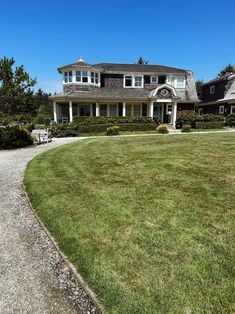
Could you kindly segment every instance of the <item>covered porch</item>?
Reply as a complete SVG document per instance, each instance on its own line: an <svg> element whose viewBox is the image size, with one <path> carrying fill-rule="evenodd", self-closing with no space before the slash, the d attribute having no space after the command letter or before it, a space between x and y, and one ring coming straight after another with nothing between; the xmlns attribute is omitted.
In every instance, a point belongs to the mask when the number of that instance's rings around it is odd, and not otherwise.
<svg viewBox="0 0 235 314"><path fill-rule="evenodd" d="M152 117L158 117L161 123L165 123L170 124L174 126L175 124L177 112L177 102L165 101L162 98L161 101L157 100L152 101L148 102L129 101L121 102L102 102L95 101L97 102L74 101L70 100L66 102L64 101L53 101L54 117L54 121L57 123L64 123L73 122L73 116L92 116L115 117L119 116L126 117L145 117L143 116Z"/></svg>

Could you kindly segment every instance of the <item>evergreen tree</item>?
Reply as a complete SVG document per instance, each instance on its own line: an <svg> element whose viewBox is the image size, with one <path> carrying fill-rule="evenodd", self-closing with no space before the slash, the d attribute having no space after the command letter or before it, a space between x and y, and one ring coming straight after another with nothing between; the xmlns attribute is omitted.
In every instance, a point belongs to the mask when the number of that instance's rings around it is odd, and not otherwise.
<svg viewBox="0 0 235 314"><path fill-rule="evenodd" d="M20 66L13 69L15 62L16 61L12 58L9 59L5 57L0 60L0 111L5 114L30 113L34 112L33 103L33 87L36 83L36 79L31 79L28 73L24 69L23 65Z"/></svg>
<svg viewBox="0 0 235 314"><path fill-rule="evenodd" d="M143 59L143 57L140 57L136 63L134 64L148 64L148 61Z"/></svg>
<svg viewBox="0 0 235 314"><path fill-rule="evenodd" d="M204 84L204 81L202 80L197 80L195 84L196 84L196 88L199 100L200 98L201 100L202 92L202 84Z"/></svg>
<svg viewBox="0 0 235 314"><path fill-rule="evenodd" d="M217 76L220 78L221 77L225 76L227 74L231 73L235 73L235 69L234 65L230 64L229 64L223 68L218 74Z"/></svg>

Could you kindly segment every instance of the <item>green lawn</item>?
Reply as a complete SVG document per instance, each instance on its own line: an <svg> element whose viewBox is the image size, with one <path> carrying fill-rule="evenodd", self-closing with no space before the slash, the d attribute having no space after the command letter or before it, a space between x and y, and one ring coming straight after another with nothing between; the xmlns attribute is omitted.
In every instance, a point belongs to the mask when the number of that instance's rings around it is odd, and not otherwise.
<svg viewBox="0 0 235 314"><path fill-rule="evenodd" d="M202 134L113 138L88 139L52 150L37 157L31 161L26 171L25 180L26 189L34 208L63 251L75 265L93 291L97 294L107 313L140 314L147 313L234 313L234 295L235 233L233 212L235 207L235 134L225 133L221 134Z"/></svg>

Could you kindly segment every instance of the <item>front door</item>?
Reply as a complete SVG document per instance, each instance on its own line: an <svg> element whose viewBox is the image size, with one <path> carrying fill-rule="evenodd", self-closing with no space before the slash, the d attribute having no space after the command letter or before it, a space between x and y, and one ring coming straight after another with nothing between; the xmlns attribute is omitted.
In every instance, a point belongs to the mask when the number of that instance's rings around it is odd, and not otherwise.
<svg viewBox="0 0 235 314"><path fill-rule="evenodd" d="M159 118L161 123L164 121L162 121L163 119L163 108L162 104L154 104L153 112L153 116L156 117L158 117Z"/></svg>

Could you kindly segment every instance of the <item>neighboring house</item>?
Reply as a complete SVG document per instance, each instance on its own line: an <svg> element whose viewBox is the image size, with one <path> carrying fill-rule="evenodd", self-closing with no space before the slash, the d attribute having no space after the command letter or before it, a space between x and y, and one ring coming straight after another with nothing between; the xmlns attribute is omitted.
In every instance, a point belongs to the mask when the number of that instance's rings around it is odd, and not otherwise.
<svg viewBox="0 0 235 314"><path fill-rule="evenodd" d="M73 116L140 116L159 117L162 123L166 123L175 124L176 116L181 113L190 113L194 111L195 105L198 101L194 78L191 71L158 65L102 63L92 65L85 63L82 58L78 62L58 68L59 73L63 74L63 92L50 97L53 101L54 111L54 120L57 122L73 122Z"/></svg>
<svg viewBox="0 0 235 314"><path fill-rule="evenodd" d="M205 113L220 114L227 115L235 112L235 74L228 74L220 78L215 79L208 82L202 85L202 90L201 103L197 105L197 110L199 114L207 114Z"/></svg>

